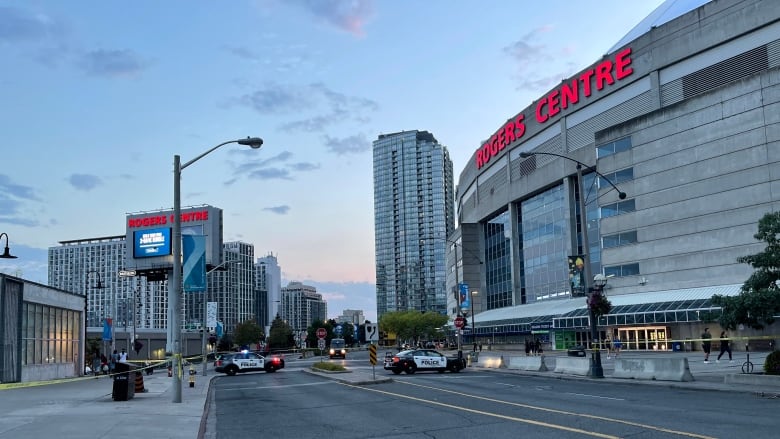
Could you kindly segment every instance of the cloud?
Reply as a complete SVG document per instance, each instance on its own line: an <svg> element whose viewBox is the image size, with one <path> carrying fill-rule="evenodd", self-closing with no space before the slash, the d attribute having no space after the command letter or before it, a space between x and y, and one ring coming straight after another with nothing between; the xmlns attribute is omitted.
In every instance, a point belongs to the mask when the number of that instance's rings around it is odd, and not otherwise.
<svg viewBox="0 0 780 439"><path fill-rule="evenodd" d="M336 153L337 155L356 154L365 152L371 150L372 145L363 134L360 134L340 139L332 138L329 136L325 136L324 141L328 151Z"/></svg>
<svg viewBox="0 0 780 439"><path fill-rule="evenodd" d="M26 11L11 7L0 7L0 42L16 43L23 42L35 42L45 40L51 37L55 37L62 33L62 27L50 17L44 14L34 14Z"/></svg>
<svg viewBox="0 0 780 439"><path fill-rule="evenodd" d="M365 35L364 27L368 20L373 17L374 11L374 2L371 0L353 0L349 1L339 0L288 0L289 4L294 4L307 10L316 17L329 24L337 28L358 36Z"/></svg>
<svg viewBox="0 0 780 439"><path fill-rule="evenodd" d="M248 177L252 179L263 180L272 180L276 179L289 180L293 180L288 169L278 168L266 168L264 169L260 169L253 171L248 174Z"/></svg>
<svg viewBox="0 0 780 439"><path fill-rule="evenodd" d="M305 86L268 84L261 89L234 99L240 105L247 106L264 115L297 114L308 112L319 112L316 115L282 124L279 128L287 132L323 132L327 126L350 119L365 123L369 120L368 114L375 112L379 109L378 103L370 99L356 96L352 96L332 90L322 83L313 83Z"/></svg>
<svg viewBox="0 0 780 439"><path fill-rule="evenodd" d="M287 205L281 205L283 206L267 207L262 209L262 210L271 212L282 215L286 215L290 210L290 207Z"/></svg>
<svg viewBox="0 0 780 439"><path fill-rule="evenodd" d="M234 177L224 183L230 185L236 182L240 176L245 176L251 179L262 180L294 180L293 173L307 172L320 169L320 165L315 163L305 162L288 163L289 160L293 158L294 154L288 151L283 151L269 158L263 159L242 161L238 164L231 162ZM250 156L245 150L240 153L248 157Z"/></svg>
<svg viewBox="0 0 780 439"><path fill-rule="evenodd" d="M88 52L82 55L78 63L79 67L86 73L92 76L107 77L129 77L136 76L148 67L149 63L141 59L137 54L130 50L103 50L101 49Z"/></svg>
<svg viewBox="0 0 780 439"><path fill-rule="evenodd" d="M102 184L102 180L98 176L86 174L72 174L68 179L68 181L71 185L74 188L81 191L89 191L93 189Z"/></svg>
<svg viewBox="0 0 780 439"><path fill-rule="evenodd" d="M0 195L9 195L15 198L34 201L40 201L40 199L31 187L13 183L8 176L0 173Z"/></svg>
<svg viewBox="0 0 780 439"><path fill-rule="evenodd" d="M537 77L539 65L546 65L549 69L555 58L551 53L552 49L545 44L536 42L540 35L552 31L552 26L542 26L525 35L519 40L504 48L504 53L510 56L516 63L516 77L518 81L517 89L527 90L534 92L547 88L559 83L561 79L566 77L572 69L571 65L563 71L548 75L542 78Z"/></svg>

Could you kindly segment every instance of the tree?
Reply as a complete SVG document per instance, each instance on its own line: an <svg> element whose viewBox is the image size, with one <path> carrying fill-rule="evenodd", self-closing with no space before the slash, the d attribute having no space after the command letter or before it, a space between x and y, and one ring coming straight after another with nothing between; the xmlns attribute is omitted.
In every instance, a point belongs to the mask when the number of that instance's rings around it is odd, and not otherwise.
<svg viewBox="0 0 780 439"><path fill-rule="evenodd" d="M247 320L235 326L234 337L235 342L240 346L249 346L257 343L265 338L263 329L253 320Z"/></svg>
<svg viewBox="0 0 780 439"><path fill-rule="evenodd" d="M414 310L400 311L387 313L382 316L379 323L380 330L395 333L399 340L403 339L419 341L422 339L432 339L438 332L438 328L447 323L448 317L441 314L429 312L422 312Z"/></svg>
<svg viewBox="0 0 780 439"><path fill-rule="evenodd" d="M762 329L766 326L772 324L780 311L780 288L777 283L780 279L780 242L778 238L780 234L780 212L773 212L765 214L758 222L758 232L753 237L758 240L766 242L767 246L763 251L756 254L737 258L737 262L750 264L755 270L742 286L738 296L713 295L712 303L722 309L717 321L722 327L733 330L741 323L755 329Z"/></svg>
<svg viewBox="0 0 780 439"><path fill-rule="evenodd" d="M271 325L269 338L268 339L268 350L272 347L275 349L286 349L294 346L295 344L292 330L288 323L285 321L277 314Z"/></svg>

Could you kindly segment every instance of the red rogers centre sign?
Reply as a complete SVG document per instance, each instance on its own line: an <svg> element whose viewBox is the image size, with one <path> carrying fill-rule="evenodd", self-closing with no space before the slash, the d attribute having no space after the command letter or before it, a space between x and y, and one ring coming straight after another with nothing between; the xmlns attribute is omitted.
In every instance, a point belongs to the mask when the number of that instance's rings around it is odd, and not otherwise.
<svg viewBox="0 0 780 439"><path fill-rule="evenodd" d="M173 224L174 215L166 216L168 215L156 215L147 217L128 219L128 228L132 228L147 227L170 224ZM204 211L187 212L181 214L181 223L184 223L196 221L208 221L209 217L209 210L202 210Z"/></svg>
<svg viewBox="0 0 780 439"><path fill-rule="evenodd" d="M539 100L535 110L535 119L538 124L545 124L563 110L579 103L580 99L590 97L595 89L599 91L631 75L634 70L630 67L631 61L631 47L616 53L613 59L605 60L582 73L577 77L555 89ZM513 119L507 122L485 143L477 150L476 159L476 168L480 169L512 143L522 138L526 132L525 115L520 114Z"/></svg>

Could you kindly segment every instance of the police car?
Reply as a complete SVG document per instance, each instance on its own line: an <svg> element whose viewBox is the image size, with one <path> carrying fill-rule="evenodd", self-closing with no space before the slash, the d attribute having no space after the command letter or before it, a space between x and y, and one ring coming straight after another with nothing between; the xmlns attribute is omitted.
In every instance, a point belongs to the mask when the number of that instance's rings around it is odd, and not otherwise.
<svg viewBox="0 0 780 439"><path fill-rule="evenodd" d="M214 370L231 376L237 373L256 371L263 371L271 373L284 368L284 359L277 356L266 358L256 353L245 351L236 353L226 354L219 357L214 364Z"/></svg>
<svg viewBox="0 0 780 439"><path fill-rule="evenodd" d="M429 349L416 349L414 350L403 350L394 355L389 354L385 356L384 367L385 370L389 370L396 374L403 372L409 374L413 374L418 371L436 371L441 373L447 370L456 373L465 368L465 360L454 357L450 358L435 350Z"/></svg>

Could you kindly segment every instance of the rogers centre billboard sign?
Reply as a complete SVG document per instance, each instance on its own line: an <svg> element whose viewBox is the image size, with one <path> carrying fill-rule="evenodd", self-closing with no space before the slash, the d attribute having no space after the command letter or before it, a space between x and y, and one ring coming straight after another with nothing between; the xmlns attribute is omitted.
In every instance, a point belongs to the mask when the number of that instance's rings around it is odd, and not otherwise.
<svg viewBox="0 0 780 439"><path fill-rule="evenodd" d="M599 62L570 81L553 90L537 102L533 119L539 125L545 124L561 112L576 105L583 99L589 98L595 91L599 91L624 79L632 74L631 61L631 48L627 48L615 54L613 58ZM512 143L521 139L525 135L527 119L525 115L521 113L513 119L507 122L485 143L477 150L476 159L476 168L480 169Z"/></svg>
<svg viewBox="0 0 780 439"><path fill-rule="evenodd" d="M126 219L126 246L125 267L139 271L150 270L164 270L173 268L171 251L173 237L172 232L174 215L172 210L156 212L150 212L128 215ZM201 206L181 209L181 225L182 235L206 235L206 264L211 265L219 265L222 261L223 233L222 210L212 206Z"/></svg>

